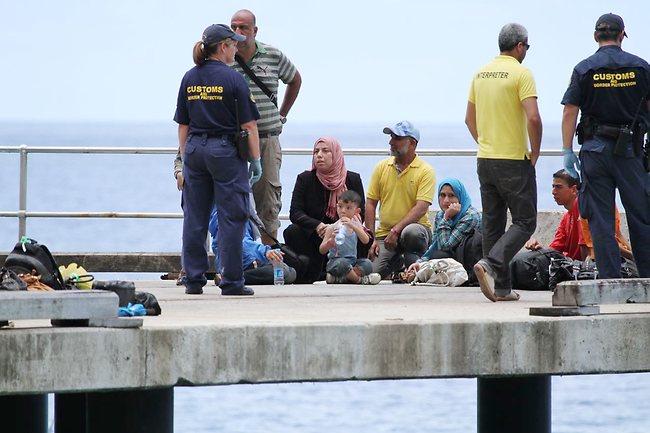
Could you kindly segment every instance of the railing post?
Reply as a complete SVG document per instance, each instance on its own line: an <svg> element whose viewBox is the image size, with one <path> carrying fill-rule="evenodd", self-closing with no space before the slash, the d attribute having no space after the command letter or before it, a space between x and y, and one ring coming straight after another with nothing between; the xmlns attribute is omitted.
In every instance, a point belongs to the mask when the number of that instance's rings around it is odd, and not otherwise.
<svg viewBox="0 0 650 433"><path fill-rule="evenodd" d="M26 233L26 218L27 195L27 160L28 156L27 145L20 145L20 174L19 196L18 235L18 239L21 239Z"/></svg>

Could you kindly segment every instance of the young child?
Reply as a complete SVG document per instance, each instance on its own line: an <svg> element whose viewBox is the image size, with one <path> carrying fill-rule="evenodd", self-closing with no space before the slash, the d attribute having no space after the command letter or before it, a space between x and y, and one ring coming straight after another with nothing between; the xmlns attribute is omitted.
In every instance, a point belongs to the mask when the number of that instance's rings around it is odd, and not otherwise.
<svg viewBox="0 0 650 433"><path fill-rule="evenodd" d="M372 273L372 264L368 258L357 258L357 238L364 244L369 244L370 238L360 221L360 213L361 197L357 192L349 190L342 193L337 203L337 213L339 220L327 228L319 249L321 254L328 253L328 261L326 265L326 280L327 284L344 283L378 284L382 277L377 273ZM345 230L346 235L342 244L338 245L335 239L340 230Z"/></svg>

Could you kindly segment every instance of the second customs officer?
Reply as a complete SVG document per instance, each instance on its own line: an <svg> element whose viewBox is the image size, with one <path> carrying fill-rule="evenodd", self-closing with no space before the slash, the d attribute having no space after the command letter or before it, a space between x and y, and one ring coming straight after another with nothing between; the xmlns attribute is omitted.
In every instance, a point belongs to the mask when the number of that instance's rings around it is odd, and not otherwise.
<svg viewBox="0 0 650 433"><path fill-rule="evenodd" d="M578 202L581 216L588 220L591 232L598 271L601 278L620 278L621 260L619 246L615 238L615 191L617 187L626 211L633 253L640 276L646 278L650 277L650 177L644 164L644 153L647 159L647 148L643 150L643 138L650 123L650 67L646 61L622 50L621 45L626 34L623 20L620 16L610 13L601 16L596 23L594 37L599 46L597 52L579 63L574 69L570 84L562 100L564 107L562 123L562 136L565 167L572 175L577 176L576 169L581 166L582 185L579 194ZM572 150L572 142L579 110L582 116L577 127L578 142L582 145L579 162Z"/></svg>

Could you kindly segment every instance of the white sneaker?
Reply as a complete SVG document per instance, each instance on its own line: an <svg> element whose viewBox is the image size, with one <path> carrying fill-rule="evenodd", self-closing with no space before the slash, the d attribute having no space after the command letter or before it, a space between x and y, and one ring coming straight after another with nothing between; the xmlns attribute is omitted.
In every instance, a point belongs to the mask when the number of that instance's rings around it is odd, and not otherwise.
<svg viewBox="0 0 650 433"><path fill-rule="evenodd" d="M370 273L369 275L363 276L361 278L360 284L369 285L374 285L378 284L381 280L381 277L379 273Z"/></svg>
<svg viewBox="0 0 650 433"><path fill-rule="evenodd" d="M327 284L334 284L338 283L338 278L334 277L332 274L328 273L326 273L326 279L325 279Z"/></svg>

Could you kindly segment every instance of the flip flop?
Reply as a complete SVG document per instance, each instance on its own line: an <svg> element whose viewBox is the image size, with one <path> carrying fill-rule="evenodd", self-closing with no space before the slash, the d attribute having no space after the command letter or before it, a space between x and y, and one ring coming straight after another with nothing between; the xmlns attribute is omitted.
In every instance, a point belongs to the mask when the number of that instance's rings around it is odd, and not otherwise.
<svg viewBox="0 0 650 433"><path fill-rule="evenodd" d="M486 268L479 262L474 265L473 269L478 280L482 292L491 302L496 302L498 299L494 291L494 278L488 273Z"/></svg>

